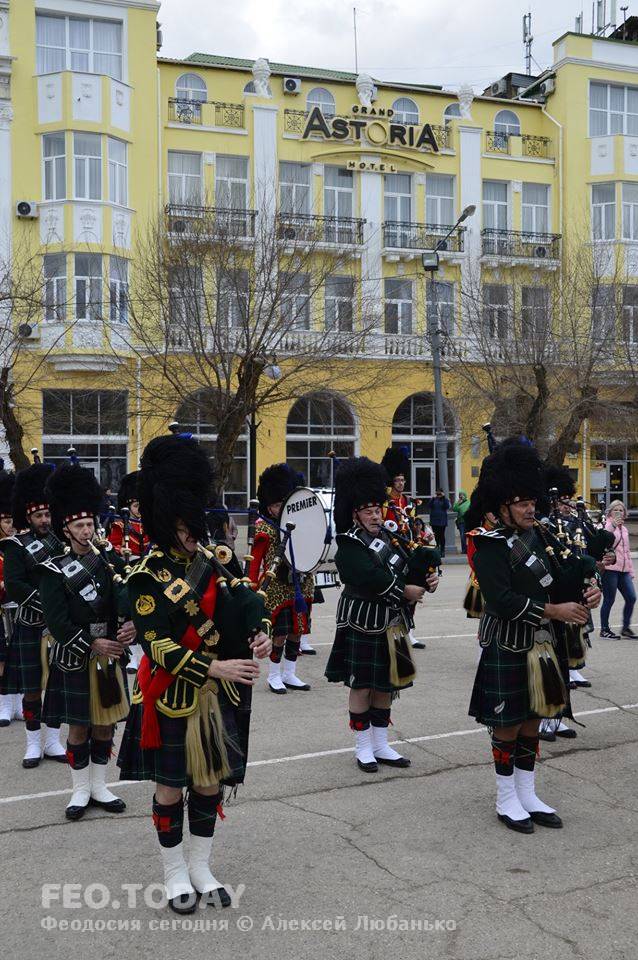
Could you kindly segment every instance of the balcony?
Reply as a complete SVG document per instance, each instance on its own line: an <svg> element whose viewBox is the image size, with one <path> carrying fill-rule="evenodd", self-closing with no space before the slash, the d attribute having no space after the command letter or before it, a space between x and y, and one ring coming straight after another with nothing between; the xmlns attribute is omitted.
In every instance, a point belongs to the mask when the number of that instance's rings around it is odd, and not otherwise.
<svg viewBox="0 0 638 960"><path fill-rule="evenodd" d="M384 255L388 260L412 259L424 251L432 250L441 242L448 232L449 227L445 225L396 221L384 221L383 226L383 241ZM442 259L455 260L464 250L464 237L465 229L461 226L451 236L444 240L439 250Z"/></svg>
<svg viewBox="0 0 638 960"><path fill-rule="evenodd" d="M255 234L255 223L257 212L252 210L210 207L198 205L188 205L168 204L165 209L168 235L172 241L183 240L253 241Z"/></svg>
<svg viewBox="0 0 638 960"><path fill-rule="evenodd" d="M485 149L486 153L512 157L523 157L535 159L553 160L553 141L548 137L525 135L519 136L497 131L485 131Z"/></svg>
<svg viewBox="0 0 638 960"><path fill-rule="evenodd" d="M560 235L545 233L529 233L488 228L481 231L481 242L482 262L489 266L502 266L529 265L535 268L544 267L550 270L557 269L560 259Z"/></svg>
<svg viewBox="0 0 638 960"><path fill-rule="evenodd" d="M344 217L319 216L307 214L278 213L277 218L277 236L285 245L321 249L359 247L364 243L363 233L364 219Z"/></svg>
<svg viewBox="0 0 638 960"><path fill-rule="evenodd" d="M245 116L244 105L211 101L197 101L174 98L169 98L168 105L168 122L205 128L216 128L245 129Z"/></svg>

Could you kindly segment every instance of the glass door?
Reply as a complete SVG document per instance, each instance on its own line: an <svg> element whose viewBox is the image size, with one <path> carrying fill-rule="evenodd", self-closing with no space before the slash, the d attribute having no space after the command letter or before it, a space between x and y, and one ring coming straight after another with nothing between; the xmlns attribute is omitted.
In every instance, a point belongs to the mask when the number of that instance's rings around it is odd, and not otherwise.
<svg viewBox="0 0 638 960"><path fill-rule="evenodd" d="M626 461L609 461L607 467L607 484L610 500L619 499L626 502Z"/></svg>
<svg viewBox="0 0 638 960"><path fill-rule="evenodd" d="M413 463L412 468L412 484L410 492L413 498L424 500L428 499L434 495L434 464L430 463Z"/></svg>

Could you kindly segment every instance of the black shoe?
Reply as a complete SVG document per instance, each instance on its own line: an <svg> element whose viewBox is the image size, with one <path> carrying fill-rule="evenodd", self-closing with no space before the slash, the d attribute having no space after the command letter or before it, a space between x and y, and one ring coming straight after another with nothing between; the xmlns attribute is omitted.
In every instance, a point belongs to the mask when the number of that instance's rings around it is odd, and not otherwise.
<svg viewBox="0 0 638 960"><path fill-rule="evenodd" d="M580 681L576 680L574 681L570 681L570 685L573 684L574 688L591 688L592 685L590 681L586 680Z"/></svg>
<svg viewBox="0 0 638 960"><path fill-rule="evenodd" d="M305 682L301 685L293 685L289 684L284 681L285 685L288 690L297 691L311 691L311 686Z"/></svg>
<svg viewBox="0 0 638 960"><path fill-rule="evenodd" d="M426 645L424 642L420 641L416 641L411 643L412 648L415 649L426 649Z"/></svg>
<svg viewBox="0 0 638 960"><path fill-rule="evenodd" d="M273 687L272 685L268 684L270 691L278 695L284 695L287 693L287 689L277 688Z"/></svg>
<svg viewBox="0 0 638 960"><path fill-rule="evenodd" d="M505 815L497 814L499 820L505 824L510 829L514 831L526 834L530 834L534 832L534 827L531 816L521 821L516 821Z"/></svg>
<svg viewBox="0 0 638 960"><path fill-rule="evenodd" d="M112 801L100 801L90 796L89 805L99 807L108 812L113 813L122 813L126 808L126 802L119 798L116 798Z"/></svg>
<svg viewBox="0 0 638 960"><path fill-rule="evenodd" d="M205 898L205 905L215 907L227 908L227 907L231 906L232 900L230 896L224 887L220 887L201 895L200 893L200 898Z"/></svg>
<svg viewBox="0 0 638 960"><path fill-rule="evenodd" d="M5 727L10 725L11 721L7 719L0 719L0 727Z"/></svg>
<svg viewBox="0 0 638 960"><path fill-rule="evenodd" d="M638 635L630 628L632 627L623 628L621 632L621 637L634 640L638 640Z"/></svg>
<svg viewBox="0 0 638 960"><path fill-rule="evenodd" d="M183 915L191 914L195 912L197 905L197 897L195 893L191 893L189 894L183 894L168 901L169 908L178 914Z"/></svg>
<svg viewBox="0 0 638 960"><path fill-rule="evenodd" d="M86 806L68 806L65 811L65 815L68 820L75 821L81 819L84 815L88 807L88 803Z"/></svg>
<svg viewBox="0 0 638 960"><path fill-rule="evenodd" d="M22 764L23 768L28 769L32 769L38 767L40 763L41 758L32 758L26 759L26 758L22 760Z"/></svg>
<svg viewBox="0 0 638 960"><path fill-rule="evenodd" d="M300 651L299 651L301 655L310 655L312 656L317 654L317 653L316 649L312 648L308 648L306 649L300 649Z"/></svg>
<svg viewBox="0 0 638 960"><path fill-rule="evenodd" d="M51 755L44 753L44 759L52 760L64 764L68 764L68 758L66 753L61 754L57 755Z"/></svg>
<svg viewBox="0 0 638 960"><path fill-rule="evenodd" d="M548 742L554 742L556 739L556 733L552 731L540 731L539 734L539 739Z"/></svg>
<svg viewBox="0 0 638 960"><path fill-rule="evenodd" d="M126 673L131 675L135 675L137 672L137 668L135 667L130 667L130 666L126 668Z"/></svg>
<svg viewBox="0 0 638 960"><path fill-rule="evenodd" d="M577 733L573 728L568 728L564 730L559 729L555 731L555 737L558 737L568 739L573 739L577 737Z"/></svg>
<svg viewBox="0 0 638 960"><path fill-rule="evenodd" d="M370 773L378 771L378 767L377 762L371 762L365 763L357 758L357 764L360 769L365 772Z"/></svg>
<svg viewBox="0 0 638 960"><path fill-rule="evenodd" d="M403 768L411 766L411 759L404 757L400 757L396 759L387 759L376 757L377 763L394 767Z"/></svg>
<svg viewBox="0 0 638 960"><path fill-rule="evenodd" d="M600 639L617 640L621 639L619 635L610 630L602 630L601 628L600 635Z"/></svg>
<svg viewBox="0 0 638 960"><path fill-rule="evenodd" d="M555 813L549 813L537 811L535 812L530 812L529 816L534 823L551 828L563 828L563 823L560 817Z"/></svg>

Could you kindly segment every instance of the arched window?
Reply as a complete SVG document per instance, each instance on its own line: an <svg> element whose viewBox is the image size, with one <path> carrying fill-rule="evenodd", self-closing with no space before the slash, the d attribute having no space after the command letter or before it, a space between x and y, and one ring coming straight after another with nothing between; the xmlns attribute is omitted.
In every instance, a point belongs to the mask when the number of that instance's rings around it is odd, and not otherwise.
<svg viewBox="0 0 638 960"><path fill-rule="evenodd" d="M408 488L413 496L427 498L433 495L440 484L439 470L437 466L435 440L435 415L434 394L426 392L410 395L396 408L392 423L392 445L407 445L412 464L412 476L409 481ZM445 426L448 437L448 472L451 494L456 486L456 458L458 450L457 428L453 410L449 402L444 399L444 410Z"/></svg>
<svg viewBox="0 0 638 960"><path fill-rule="evenodd" d="M318 392L306 395L294 403L287 418L286 445L286 460L294 469L303 474L307 485L313 488L326 488L331 486L331 459L328 454L333 450L338 459L355 455L356 426L353 414L345 399L338 395Z"/></svg>
<svg viewBox="0 0 638 960"><path fill-rule="evenodd" d="M494 125L494 131L501 134L519 136L520 134L520 122L516 114L510 110L501 110L496 115Z"/></svg>
<svg viewBox="0 0 638 960"><path fill-rule="evenodd" d="M451 118L457 118L461 116L460 110L460 106L457 102L449 104L445 109L443 116L445 121Z"/></svg>
<svg viewBox="0 0 638 960"><path fill-rule="evenodd" d="M254 94L255 92L255 88L254 81L250 81L244 86L243 90L244 94Z"/></svg>
<svg viewBox="0 0 638 960"><path fill-rule="evenodd" d="M400 97L394 101L392 108L394 112L392 120L396 122L407 125L414 125L419 123L419 112L417 104L411 98L405 97Z"/></svg>
<svg viewBox="0 0 638 960"><path fill-rule="evenodd" d="M199 440L211 458L214 459L221 405L224 398L211 389L202 388L196 391L180 404L176 412L176 419L183 431L191 433ZM247 427L241 434L235 445L233 465L230 478L224 491L224 503L229 510L246 508L248 499L248 432Z"/></svg>
<svg viewBox="0 0 638 960"><path fill-rule="evenodd" d="M325 88L318 87L312 89L308 94L306 102L306 107L309 112L315 107L319 107L325 116L331 116L335 114L335 100L333 95Z"/></svg>
<svg viewBox="0 0 638 960"><path fill-rule="evenodd" d="M199 75L192 73L181 74L176 83L176 97L181 100L186 100L199 103L207 101L207 89L205 81Z"/></svg>

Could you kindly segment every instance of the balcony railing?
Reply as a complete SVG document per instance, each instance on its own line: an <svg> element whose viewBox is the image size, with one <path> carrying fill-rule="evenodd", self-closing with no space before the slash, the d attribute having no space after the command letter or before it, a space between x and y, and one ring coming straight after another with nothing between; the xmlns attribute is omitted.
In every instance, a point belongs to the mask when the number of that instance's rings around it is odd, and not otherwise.
<svg viewBox="0 0 638 960"><path fill-rule="evenodd" d="M234 239L252 239L255 235L255 227L256 211L240 209L210 207L197 205L186 205L170 204L166 206L167 228L172 238L183 237L187 239L201 238Z"/></svg>
<svg viewBox="0 0 638 960"><path fill-rule="evenodd" d="M168 106L169 110L168 117L170 122L209 127L225 127L239 129L244 129L245 124L244 105L211 101L198 101L175 98L169 98Z"/></svg>
<svg viewBox="0 0 638 960"><path fill-rule="evenodd" d="M545 233L529 233L488 228L481 231L482 255L510 259L541 260L557 260L560 256L560 235Z"/></svg>
<svg viewBox="0 0 638 960"><path fill-rule="evenodd" d="M413 223L397 221L385 221L383 225L384 247L392 249L427 250L433 250L447 233L450 228L443 225ZM460 228L446 239L440 248L441 252L458 253L464 252L464 229Z"/></svg>
<svg viewBox="0 0 638 960"><path fill-rule="evenodd" d="M495 131L485 131L486 152L491 153L495 153L509 155L510 151L510 139L509 134Z"/></svg>
<svg viewBox="0 0 638 960"><path fill-rule="evenodd" d="M523 135L522 140L522 152L523 156L544 159L553 159L552 142L550 138L538 136Z"/></svg>
<svg viewBox="0 0 638 960"><path fill-rule="evenodd" d="M277 218L277 234L279 239L285 242L293 243L297 242L319 244L350 245L355 246L363 244L363 226L366 220L357 218L320 216L301 214L278 213Z"/></svg>

